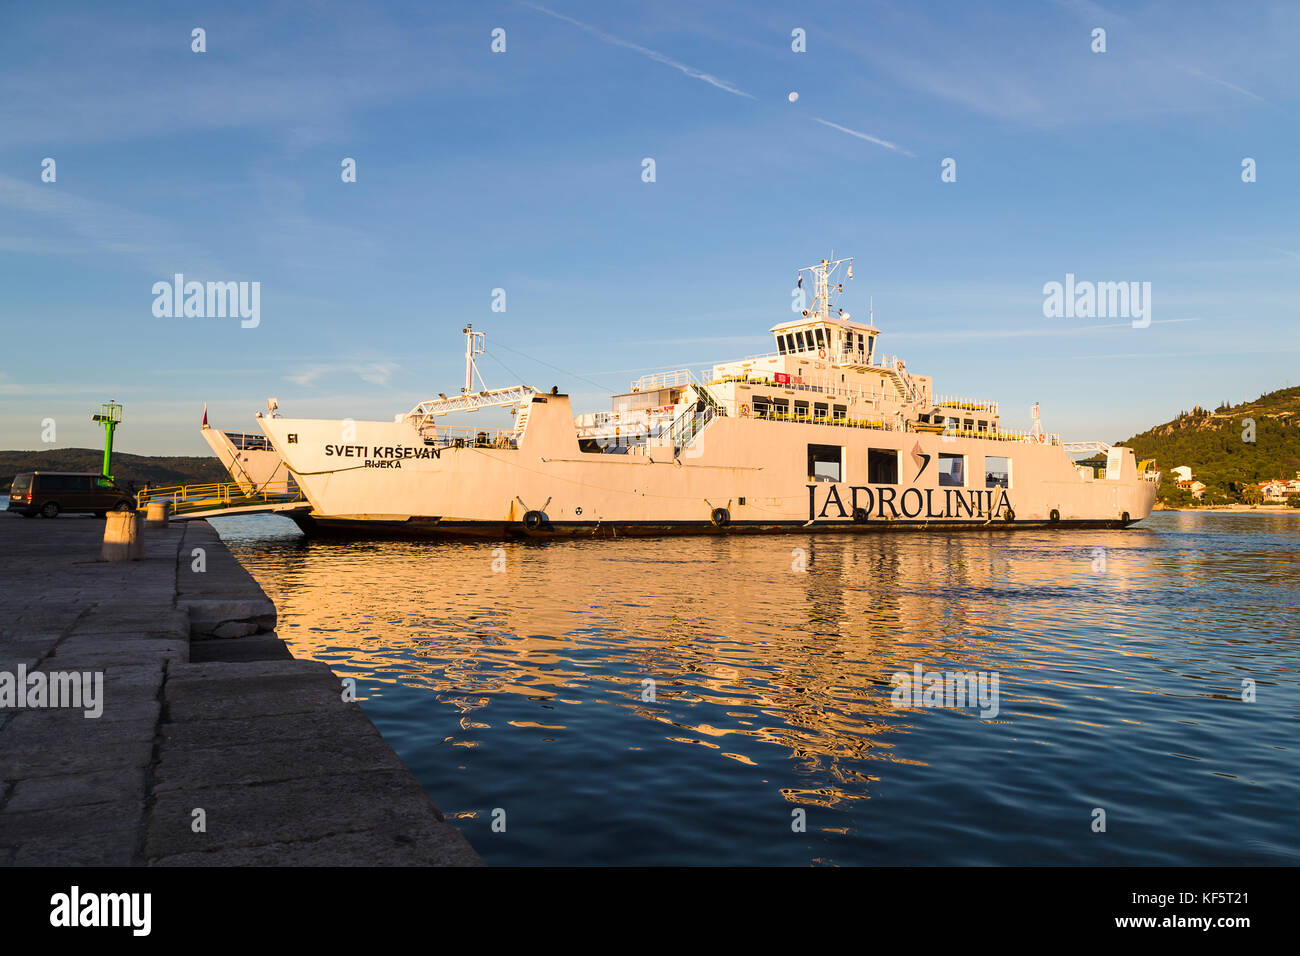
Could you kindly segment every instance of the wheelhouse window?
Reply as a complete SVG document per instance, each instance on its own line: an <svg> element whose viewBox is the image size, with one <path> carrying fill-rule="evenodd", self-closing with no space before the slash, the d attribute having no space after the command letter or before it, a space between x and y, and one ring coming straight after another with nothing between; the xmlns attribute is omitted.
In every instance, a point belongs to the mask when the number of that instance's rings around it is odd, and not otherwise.
<svg viewBox="0 0 1300 956"><path fill-rule="evenodd" d="M823 481L838 482L843 481L842 446L810 444L807 447L807 472L809 481Z"/></svg>
<svg viewBox="0 0 1300 956"><path fill-rule="evenodd" d="M874 484L897 484L899 471L898 460L898 451L891 449L880 449L870 448L868 452L868 482Z"/></svg>
<svg viewBox="0 0 1300 956"><path fill-rule="evenodd" d="M819 349L825 347L824 334L824 330L820 327L816 327L815 332L816 344Z"/></svg>
<svg viewBox="0 0 1300 956"><path fill-rule="evenodd" d="M940 487L962 487L965 483L964 475L965 471L964 465L965 457L961 455L940 453L938 475Z"/></svg>
<svg viewBox="0 0 1300 956"><path fill-rule="evenodd" d="M795 342L793 334L787 333L784 337L786 345L786 353L792 353L795 351Z"/></svg>
<svg viewBox="0 0 1300 956"><path fill-rule="evenodd" d="M1010 460L1005 457L985 456L986 488L1009 488Z"/></svg>

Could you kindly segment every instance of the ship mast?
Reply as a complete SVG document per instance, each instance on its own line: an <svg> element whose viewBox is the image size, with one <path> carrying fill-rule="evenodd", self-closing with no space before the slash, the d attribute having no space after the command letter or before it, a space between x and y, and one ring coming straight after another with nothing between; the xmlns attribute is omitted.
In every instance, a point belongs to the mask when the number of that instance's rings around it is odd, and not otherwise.
<svg viewBox="0 0 1300 956"><path fill-rule="evenodd" d="M801 277L804 272L811 272L814 278L814 298L812 307L802 313L805 317L814 316L827 321L830 317L830 278L842 264L848 263L847 278L852 279L852 257L837 259L824 259L818 264L800 269L798 273ZM834 290L838 293L843 293L842 284L837 284Z"/></svg>
<svg viewBox="0 0 1300 956"><path fill-rule="evenodd" d="M520 406L529 402L538 391L530 386L518 385L500 389L475 389L474 381L477 377L480 387L485 385L476 365L475 356L485 353L486 332L472 330L472 324L468 324L463 330L466 337L466 359L465 382L460 396L452 397L440 393L438 398L421 402L404 417L421 429L435 418L455 412L468 412L487 407L508 406Z"/></svg>

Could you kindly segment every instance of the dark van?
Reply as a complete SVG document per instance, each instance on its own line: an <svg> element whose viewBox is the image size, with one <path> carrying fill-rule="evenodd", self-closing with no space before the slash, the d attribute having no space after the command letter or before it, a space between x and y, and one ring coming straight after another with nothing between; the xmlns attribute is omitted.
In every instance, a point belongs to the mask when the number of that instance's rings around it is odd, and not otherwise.
<svg viewBox="0 0 1300 956"><path fill-rule="evenodd" d="M38 514L51 519L62 513L92 513L101 518L109 511L135 511L136 503L133 496L95 473L78 473L37 471L15 475L9 496L8 510L17 512L25 517L32 517Z"/></svg>

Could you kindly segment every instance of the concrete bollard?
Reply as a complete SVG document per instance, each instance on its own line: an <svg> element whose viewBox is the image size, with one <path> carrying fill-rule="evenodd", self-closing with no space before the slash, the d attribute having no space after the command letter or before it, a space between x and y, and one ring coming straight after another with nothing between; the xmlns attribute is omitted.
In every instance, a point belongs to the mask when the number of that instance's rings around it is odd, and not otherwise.
<svg viewBox="0 0 1300 956"><path fill-rule="evenodd" d="M165 526L168 522L171 509L171 503L167 501L149 501L147 505L147 521L150 526Z"/></svg>
<svg viewBox="0 0 1300 956"><path fill-rule="evenodd" d="M133 512L114 512L107 514L101 556L102 561L116 562L141 559L144 555L142 527L137 514Z"/></svg>

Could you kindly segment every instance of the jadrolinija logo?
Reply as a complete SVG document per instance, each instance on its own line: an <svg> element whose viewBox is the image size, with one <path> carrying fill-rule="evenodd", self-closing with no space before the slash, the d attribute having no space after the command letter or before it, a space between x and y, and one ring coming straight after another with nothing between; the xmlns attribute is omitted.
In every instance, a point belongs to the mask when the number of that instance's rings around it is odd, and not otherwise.
<svg viewBox="0 0 1300 956"><path fill-rule="evenodd" d="M809 520L832 518L850 519L857 515L870 519L942 519L975 518L996 519L1013 508L1005 489L907 488L886 485L874 486L849 486L843 494L839 483L808 484L809 502ZM824 494L819 494L818 488L825 488Z"/></svg>

